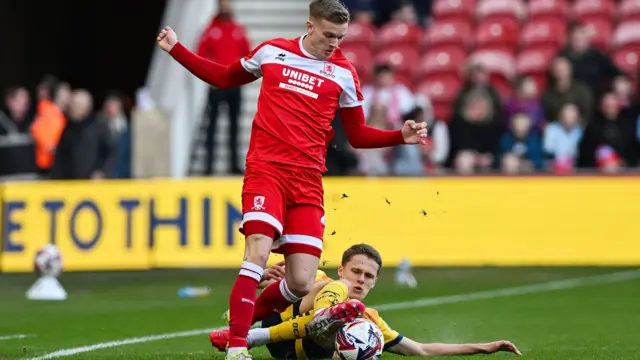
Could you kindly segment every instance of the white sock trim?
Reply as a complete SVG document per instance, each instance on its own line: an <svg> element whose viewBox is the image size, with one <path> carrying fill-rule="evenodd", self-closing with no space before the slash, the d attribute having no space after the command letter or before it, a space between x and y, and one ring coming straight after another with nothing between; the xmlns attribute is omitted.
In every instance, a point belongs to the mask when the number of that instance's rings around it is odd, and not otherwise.
<svg viewBox="0 0 640 360"><path fill-rule="evenodd" d="M241 268L239 274L243 276L246 276L252 278L257 281L260 282L264 273L264 270L258 266L252 263L245 261L241 264Z"/></svg>
<svg viewBox="0 0 640 360"><path fill-rule="evenodd" d="M280 289L281 293L290 303L294 303L300 299L299 297L298 297L290 291L286 282L286 280L282 280L280 283Z"/></svg>

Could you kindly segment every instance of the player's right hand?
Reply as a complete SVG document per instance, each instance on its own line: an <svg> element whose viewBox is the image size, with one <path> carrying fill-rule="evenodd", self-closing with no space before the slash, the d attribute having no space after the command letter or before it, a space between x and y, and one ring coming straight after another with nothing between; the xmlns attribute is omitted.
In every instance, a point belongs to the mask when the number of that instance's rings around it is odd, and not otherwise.
<svg viewBox="0 0 640 360"><path fill-rule="evenodd" d="M170 52L173 47L178 43L178 39L177 35L171 27L167 26L157 35L157 41L160 47L166 52Z"/></svg>

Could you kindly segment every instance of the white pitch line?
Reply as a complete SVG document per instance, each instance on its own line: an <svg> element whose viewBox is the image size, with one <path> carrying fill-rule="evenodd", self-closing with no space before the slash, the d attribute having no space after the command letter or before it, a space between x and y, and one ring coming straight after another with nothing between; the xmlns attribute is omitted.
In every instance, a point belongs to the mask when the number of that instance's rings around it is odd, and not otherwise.
<svg viewBox="0 0 640 360"><path fill-rule="evenodd" d="M640 278L640 269L594 276L561 280L537 284L455 295L431 298L425 298L411 301L383 304L372 307L380 311L389 311L403 309L426 307L465 302L469 301L498 298L508 296L537 293L568 289L593 285L621 282ZM155 341L201 335L209 333L215 328L209 328L147 336L100 343L92 345L61 350L27 360L44 360L74 355L102 349Z"/></svg>
<svg viewBox="0 0 640 360"><path fill-rule="evenodd" d="M14 334L10 335L3 335L5 336L0 335L0 341L18 339L22 339L35 336L36 335L28 334Z"/></svg>

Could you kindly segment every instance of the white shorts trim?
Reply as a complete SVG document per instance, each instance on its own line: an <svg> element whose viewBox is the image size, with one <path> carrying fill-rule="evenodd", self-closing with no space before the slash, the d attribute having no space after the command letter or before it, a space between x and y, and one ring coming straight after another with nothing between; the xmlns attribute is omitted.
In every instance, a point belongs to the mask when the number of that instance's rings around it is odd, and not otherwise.
<svg viewBox="0 0 640 360"><path fill-rule="evenodd" d="M267 223L272 226L277 230L279 234L282 234L283 229L283 225L273 216L267 213L261 212L248 212L243 215L242 221L240 225L240 229L244 228L243 227L245 222L250 221L262 221Z"/></svg>
<svg viewBox="0 0 640 360"><path fill-rule="evenodd" d="M323 250L323 242L321 239L311 236L306 235L288 234L283 235L277 240L273 243L272 249L276 249L286 244L302 244L310 246L317 248L321 251Z"/></svg>

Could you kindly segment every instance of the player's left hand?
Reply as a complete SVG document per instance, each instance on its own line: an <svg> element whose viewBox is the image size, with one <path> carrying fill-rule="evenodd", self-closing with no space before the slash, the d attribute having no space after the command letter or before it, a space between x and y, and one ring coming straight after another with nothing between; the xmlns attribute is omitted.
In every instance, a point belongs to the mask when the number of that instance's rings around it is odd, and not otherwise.
<svg viewBox="0 0 640 360"><path fill-rule="evenodd" d="M489 354L502 351L505 352L509 352L513 353L517 355L522 355L521 353L514 344L509 341L503 340L499 341L497 341L487 344L488 349L487 349Z"/></svg>
<svg viewBox="0 0 640 360"><path fill-rule="evenodd" d="M402 130L402 134L406 144L425 144L428 133L427 128L427 124L423 122L417 123L413 120L407 120L404 124Z"/></svg>

